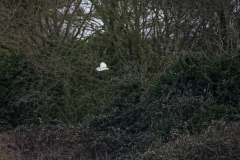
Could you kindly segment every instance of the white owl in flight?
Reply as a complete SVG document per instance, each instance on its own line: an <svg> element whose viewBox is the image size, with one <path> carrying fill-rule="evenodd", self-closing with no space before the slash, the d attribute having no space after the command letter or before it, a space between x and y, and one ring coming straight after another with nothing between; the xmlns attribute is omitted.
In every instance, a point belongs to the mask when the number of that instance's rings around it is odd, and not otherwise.
<svg viewBox="0 0 240 160"><path fill-rule="evenodd" d="M106 63L102 62L100 64L100 67L97 67L96 70L99 71L109 70L109 67L108 69Z"/></svg>

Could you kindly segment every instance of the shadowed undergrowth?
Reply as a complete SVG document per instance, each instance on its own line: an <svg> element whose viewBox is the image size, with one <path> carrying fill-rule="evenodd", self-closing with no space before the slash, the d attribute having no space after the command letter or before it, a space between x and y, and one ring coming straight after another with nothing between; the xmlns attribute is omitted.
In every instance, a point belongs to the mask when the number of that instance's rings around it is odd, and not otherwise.
<svg viewBox="0 0 240 160"><path fill-rule="evenodd" d="M186 133L178 136L176 140L166 143L155 137L155 140L150 147L147 147L145 151L140 149L138 145L144 145L146 136L138 134L138 136L125 134L120 130L111 130L104 132L96 132L88 128L84 128L79 126L71 126L71 127L62 125L52 126L48 125L44 126L19 127L12 131L5 134L1 134L1 157L8 159L22 159L26 160L35 159L111 159L167 159L238 159L240 155L240 139L239 135L240 129L240 122L226 123L223 121L212 121L212 125L200 133L192 136Z"/></svg>
<svg viewBox="0 0 240 160"><path fill-rule="evenodd" d="M9 153L23 159L123 159L223 159L236 159L239 155L239 141L235 138L239 138L237 134L240 130L239 125L239 103L236 95L239 95L238 84L240 84L240 80L238 75L240 68L236 57L226 56L220 56L211 62L187 55L180 58L163 74L156 77L154 81L147 83L143 83L138 78L132 79L127 79L116 88L115 95L113 99L102 113L98 115L92 115L86 116L82 122L78 124L66 125L62 123L58 124L44 124L44 123L20 126L4 134L8 139L8 141L2 140L1 143L4 156L8 156Z"/></svg>

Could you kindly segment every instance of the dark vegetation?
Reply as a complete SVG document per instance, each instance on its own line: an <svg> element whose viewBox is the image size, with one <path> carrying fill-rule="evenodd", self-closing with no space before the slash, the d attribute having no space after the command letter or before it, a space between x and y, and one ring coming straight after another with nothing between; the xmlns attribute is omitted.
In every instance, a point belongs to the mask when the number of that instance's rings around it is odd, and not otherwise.
<svg viewBox="0 0 240 160"><path fill-rule="evenodd" d="M5 0L1 1L0 17L2 21L0 26L0 156L5 159L146 159L239 159L240 155L240 109L240 31L239 27L240 18L239 1L233 0L196 1L188 0L180 2L176 0L164 1L139 0L123 1L91 0L89 14L81 6L86 2L79 0L59 0L52 2L23 0L25 1L12 1ZM95 70L101 61L106 62L110 70L101 72ZM92 35L86 35L91 29Z"/></svg>

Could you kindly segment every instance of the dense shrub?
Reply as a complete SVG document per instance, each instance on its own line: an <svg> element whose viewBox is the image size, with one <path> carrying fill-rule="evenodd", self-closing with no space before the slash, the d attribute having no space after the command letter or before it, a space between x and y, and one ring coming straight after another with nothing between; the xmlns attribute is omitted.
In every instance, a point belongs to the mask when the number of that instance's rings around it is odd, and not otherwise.
<svg viewBox="0 0 240 160"><path fill-rule="evenodd" d="M158 78L155 84L149 88L146 92L142 94L141 105L145 104L147 112L155 112L155 114L151 116L152 122L151 122L155 131L159 131L162 135L169 136L172 129L177 129L181 132L187 125L190 132L201 131L202 127L208 126L210 121L224 118L227 121L235 120L234 115L239 113L239 101L238 96L240 92L238 85L240 84L239 78L240 72L240 67L237 63L238 57L233 57L230 55L222 55L210 61L200 56L199 57L192 55L183 56L171 66L170 70Z"/></svg>
<svg viewBox="0 0 240 160"><path fill-rule="evenodd" d="M234 116L237 115L237 110L232 107L233 106L218 105L214 104L214 105L207 106L198 111L196 111L192 117L188 120L188 129L191 131L195 131L200 132L204 127L208 126L211 121L221 119L228 122L228 121L232 121L239 120Z"/></svg>
<svg viewBox="0 0 240 160"><path fill-rule="evenodd" d="M143 90L139 82L125 83L117 89L118 93L113 102L102 115L95 117L91 122L91 127L95 128L96 130L103 131L111 127L120 129L127 133L135 134L141 132L151 132L156 133L163 139L167 141L175 139L179 134L183 133L188 129L191 133L200 132L203 128L208 126L212 120L224 119L226 121L238 120L234 116L239 113L238 104L237 102L232 100L229 104L222 100L229 97L230 95L223 96L218 88L222 86L222 81L226 76L218 70L213 70L212 67L219 68L219 63L226 60L228 61L233 57L224 55L219 59L214 60L210 62L206 59L190 55L185 55L179 59L176 63L172 64L171 69L167 72L159 77L154 85L149 85L147 90ZM229 83L228 87L226 86L227 91L231 92L232 84ZM232 92L238 93L238 87ZM229 78L233 78L237 77L237 71L235 76ZM217 79L215 74L219 75ZM232 99L236 99L233 95ZM237 70L236 65L234 70Z"/></svg>
<svg viewBox="0 0 240 160"><path fill-rule="evenodd" d="M80 127L75 126L75 129L64 125L45 125L37 126L33 125L31 126L21 126L8 133L11 135L14 142L17 145L21 152L20 153L22 158L27 160L28 159L34 159L38 157L42 159L76 159L76 156L81 157L87 159L91 159L92 154L90 153L95 151L91 146L95 144L92 142L96 139L91 132L86 129L78 128ZM99 147L99 152L101 149ZM96 147L98 146L93 146Z"/></svg>
<svg viewBox="0 0 240 160"><path fill-rule="evenodd" d="M173 76L171 80L173 81L173 85L175 88L175 93L182 94L187 94L193 96L197 96L204 95L204 89L206 89L208 84L203 72L203 67L201 63L201 59L197 59L195 56L189 55L187 55L180 58L179 59L175 64L173 64L171 72L169 73L170 75L173 74Z"/></svg>
<svg viewBox="0 0 240 160"><path fill-rule="evenodd" d="M118 96L116 96L113 103L107 108L103 114L88 119L89 126L97 133L103 137L102 135L107 135L113 131L115 133L111 136L113 143L115 140L115 146L113 147L119 146L116 148L122 152L120 153L125 153L130 151L143 150L147 148L156 137L154 133L150 132L149 127L150 129L151 118L147 111L147 108L139 105L141 93L141 85L134 82L128 85L123 85L119 87L119 91Z"/></svg>
<svg viewBox="0 0 240 160"><path fill-rule="evenodd" d="M92 129L85 126L74 125L74 126L59 125L23 126L17 128L5 134L8 139L8 145L1 140L2 148L6 149L10 152L17 155L19 159L44 159L216 159L220 158L227 159L237 159L240 155L239 126L239 122L229 123L222 121L212 121L213 124L199 134L190 136L189 134L178 135L178 139L167 143L163 143L162 139L153 134L148 133L128 134L122 130L115 128L109 128L104 131L95 131ZM149 135L154 139L151 146L148 143ZM5 153L1 152L0 155L6 155Z"/></svg>
<svg viewBox="0 0 240 160"><path fill-rule="evenodd" d="M220 159L238 159L240 155L240 138L239 136L240 126L239 122L230 123L226 123L223 121L213 121L213 124L206 129L202 131L202 133L197 135L191 136L187 134L183 135L176 140L169 143L161 143L161 141L154 143L151 148L143 154L139 153L137 159L149 160L150 159L159 159L163 160L174 159L198 159L205 160L213 159L211 160Z"/></svg>
<svg viewBox="0 0 240 160"><path fill-rule="evenodd" d="M23 86L22 82L19 79L19 75L21 75L23 68L24 65L22 60L24 56L22 54L16 55L5 52L0 53L0 62L1 60L0 67L0 127L0 131L6 130L16 126L19 122L18 121L20 117L22 112L20 108L21 107L16 106L16 98L20 95L19 91Z"/></svg>
<svg viewBox="0 0 240 160"><path fill-rule="evenodd" d="M240 86L240 65L239 60L240 62L240 57L238 56L233 56L225 54L224 55L218 56L214 58L211 63L207 64L205 68L206 68L206 74L209 78L210 90L217 101L218 104L229 104L235 106L239 106L240 102L239 100Z"/></svg>
<svg viewBox="0 0 240 160"><path fill-rule="evenodd" d="M225 55L220 55L213 59L212 60L200 58L196 58L196 56L191 55L187 55L180 58L176 63L172 65L171 70L165 75L159 78L155 88L155 96L158 98L162 97L162 95L167 93L173 95L180 95L203 96L206 100L211 96L219 104L230 104L234 106L239 106L239 98L238 96L240 92L239 88L240 80L240 71L239 56L235 57L230 55L224 54Z"/></svg>
<svg viewBox="0 0 240 160"><path fill-rule="evenodd" d="M129 134L119 129L115 128L108 128L104 131L96 131L84 125L75 125L69 126L61 124L57 125L44 125L38 126L34 125L28 126L20 126L12 131L8 132L8 135L11 137L13 145L18 149L19 153L23 159L27 160L39 158L44 159L108 159L117 159L115 158L125 159L123 154L139 151L144 151L143 148L147 146L145 146L146 140L150 134L139 133L135 135Z"/></svg>
<svg viewBox="0 0 240 160"><path fill-rule="evenodd" d="M30 159L34 157L40 157L56 159L65 159L70 157L72 159L79 159L79 157L83 159L115 159L113 158L126 159L136 157L136 152L146 152L140 158L157 158L160 156L169 158L172 155L170 150L175 150L173 155L178 158L183 156L176 149L172 148L162 149L161 155L153 153L149 147L153 142L161 139L161 144L170 145L183 134L201 132L210 125L213 120L223 120L227 122L234 120L238 120L236 115L239 114L238 104L234 96L232 100L228 105L226 100L222 101L220 100L229 95L220 94L218 87L222 85L222 78L227 75L221 76L221 71L212 69L217 67L218 62L207 63L193 56L188 56L180 58L175 64L174 63L169 71L159 77L154 85L149 85L147 89L137 80L126 81L116 88L114 99L103 112L99 115L85 117L84 121L81 126L51 125L41 125L39 126L33 125L29 127L24 126L16 128L12 134L15 138L16 145L22 150L21 155L26 159ZM213 152L209 153L205 157L218 156ZM232 77L237 81L237 76L238 72L234 72L236 75ZM226 90L235 89L226 85ZM193 158L190 153L186 153L190 157L189 159ZM238 88L233 91L238 94ZM229 141L229 146L233 145ZM219 77L214 79L217 74ZM190 145L190 149L194 148ZM193 152L197 151L197 147ZM219 144L220 148L223 145ZM203 150L207 149L203 147Z"/></svg>

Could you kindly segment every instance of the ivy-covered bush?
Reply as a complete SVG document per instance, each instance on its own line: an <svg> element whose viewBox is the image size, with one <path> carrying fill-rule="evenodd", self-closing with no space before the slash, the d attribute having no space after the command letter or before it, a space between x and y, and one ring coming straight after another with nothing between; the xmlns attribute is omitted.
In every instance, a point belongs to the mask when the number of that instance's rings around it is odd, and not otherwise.
<svg viewBox="0 0 240 160"><path fill-rule="evenodd" d="M176 127L180 129L185 127L189 124L188 128L192 131L200 131L205 124L207 126L211 120L224 118L226 120L233 120L233 119L234 115L239 113L239 98L240 92L239 88L240 80L240 66L238 63L238 57L233 57L230 55L222 55L210 61L211 60L196 57L192 55L187 55L180 58L177 62L173 64L169 72L159 77L155 85L149 89L146 95L147 106L153 108L160 116L154 120L154 127L165 133L169 133L172 128ZM171 127L165 127L159 124L166 124L167 121Z"/></svg>
<svg viewBox="0 0 240 160"><path fill-rule="evenodd" d="M217 57L208 64L207 64L205 68L206 72L205 74L208 76L209 80L210 88L214 98L215 98L218 104L224 104L228 105L228 104L232 105L236 107L240 105L239 101L240 95L240 56L233 56L225 54Z"/></svg>
<svg viewBox="0 0 240 160"><path fill-rule="evenodd" d="M181 94L185 94L189 95L194 96L204 95L204 89L206 89L208 84L207 81L207 80L204 74L204 69L201 63L201 60L194 57L195 56L189 55L185 55L187 56L182 57L174 64L173 64L171 72L169 74L173 76L171 80L172 80L175 85L172 85L175 87L176 91L175 93Z"/></svg>
<svg viewBox="0 0 240 160"><path fill-rule="evenodd" d="M239 113L238 104L235 97L229 97L231 94L222 94L223 91L219 88L224 87L222 82L226 76L221 71L227 71L223 70L211 69L214 68L219 68L219 64L229 62L234 57L223 55L221 58L211 61L191 55L185 55L173 64L168 72L160 76L154 84L148 86L148 89L144 90L141 87L140 83L137 81L133 83L125 83L117 89L118 93L113 102L105 111L105 113L94 118L91 122L91 126L97 130L102 131L112 127L114 128L118 128L124 132L133 134L141 132L148 132L157 133L163 139L167 141L175 139L177 134L180 134L188 130L192 133L195 132L200 132L203 128L207 127L212 120L216 120L223 119L227 121L237 120L233 116ZM233 91L238 96L238 88L233 88L232 83L225 83L225 90L229 92ZM228 65L230 71L231 70L235 70L235 74L233 77L228 77L233 80L224 80L227 81L237 80L237 74L236 70L240 69L236 65L231 69L232 65ZM223 101L224 98L233 101ZM219 78L215 78L217 74Z"/></svg>
<svg viewBox="0 0 240 160"><path fill-rule="evenodd" d="M118 128L124 131L124 132L132 134L146 131L149 129L151 121L151 114L148 113L148 108L141 104L141 99L143 91L142 86L139 82L133 81L135 82L132 82L126 83L118 87L116 96L113 101L109 106L104 112L104 113L94 118L94 119L91 123L92 127L99 130L105 130L106 128L113 127Z"/></svg>
<svg viewBox="0 0 240 160"><path fill-rule="evenodd" d="M212 104L214 105L207 106L198 111L196 111L192 117L188 120L188 126L187 126L189 130L195 132L193 131L201 132L201 130L208 126L213 120L218 120L220 119L226 121L226 122L231 121L237 120L235 116L233 115L237 115L238 111L231 106Z"/></svg>

